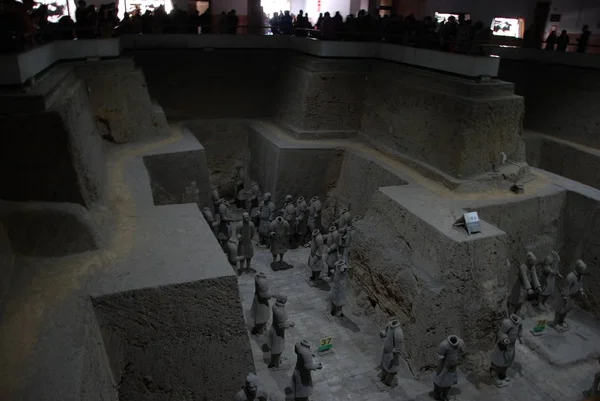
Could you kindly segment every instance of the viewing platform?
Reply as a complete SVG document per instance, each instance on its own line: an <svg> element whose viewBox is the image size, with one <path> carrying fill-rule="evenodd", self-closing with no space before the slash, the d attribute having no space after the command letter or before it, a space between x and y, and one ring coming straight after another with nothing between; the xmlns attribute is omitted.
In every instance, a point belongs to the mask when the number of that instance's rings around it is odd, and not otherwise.
<svg viewBox="0 0 600 401"><path fill-rule="evenodd" d="M59 61L93 58L117 58L124 52L134 50L165 49L242 49L289 50L324 58L379 59L473 79L497 76L500 62L499 57L473 56L385 43L368 42L321 41L316 39L277 35L193 35L175 34L171 35L126 35L118 38L106 39L57 41L17 54L0 55L0 85L20 85Z"/></svg>

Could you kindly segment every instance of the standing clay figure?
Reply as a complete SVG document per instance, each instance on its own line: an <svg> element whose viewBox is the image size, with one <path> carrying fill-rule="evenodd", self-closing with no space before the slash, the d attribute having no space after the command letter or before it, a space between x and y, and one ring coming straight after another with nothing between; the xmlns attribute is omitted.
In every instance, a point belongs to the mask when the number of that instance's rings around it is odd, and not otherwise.
<svg viewBox="0 0 600 401"><path fill-rule="evenodd" d="M215 219L218 219L219 210L219 206L221 201L221 198L219 194L218 187L213 185L212 190L212 195L213 203L215 214L216 214Z"/></svg>
<svg viewBox="0 0 600 401"><path fill-rule="evenodd" d="M290 229L290 234L288 240L288 245L290 249L295 249L297 246L297 223L296 218L297 214L296 209L293 202L293 197L290 195L285 195L285 202L282 211L283 220L287 221Z"/></svg>
<svg viewBox="0 0 600 401"><path fill-rule="evenodd" d="M211 229L211 231L216 235L214 236L218 238L218 232L219 222L215 221L215 220L211 211L209 207L203 207L202 212L205 219Z"/></svg>
<svg viewBox="0 0 600 401"><path fill-rule="evenodd" d="M574 308L574 297L579 296L585 298L587 297L583 289L582 281L587 269L587 265L581 260L576 260L574 269L566 276L561 292L561 298L557 303L555 310L555 316L551 326L561 333L570 329L569 325L565 321L566 315Z"/></svg>
<svg viewBox="0 0 600 401"><path fill-rule="evenodd" d="M268 322L270 315L270 310L269 299L277 297L269 291L269 287L266 275L260 271L255 277L255 293L251 309L251 314L254 322L254 326L252 330L252 334L259 335L264 332L266 323Z"/></svg>
<svg viewBox="0 0 600 401"><path fill-rule="evenodd" d="M270 249L273 257L272 267L276 270L279 268L283 268L283 256L287 250L290 233L290 228L288 222L279 216L270 224L269 228L271 239L271 245ZM280 258L280 265L276 264L278 254Z"/></svg>
<svg viewBox="0 0 600 401"><path fill-rule="evenodd" d="M539 305L545 308L549 308L548 301L555 291L556 277L563 278L559 271L560 257L557 252L553 251L546 257L543 264L540 280L542 289L538 299L538 305Z"/></svg>
<svg viewBox="0 0 600 401"><path fill-rule="evenodd" d="M297 241L300 245L305 246L308 242L308 236L309 232L308 229L308 207L304 197L300 196L296 202L296 223Z"/></svg>
<svg viewBox="0 0 600 401"><path fill-rule="evenodd" d="M584 396L590 398L594 400L600 398L600 371L598 371L594 376L593 384L592 385L590 389L583 392ZM599 362L600 364L600 360L599 358ZM597 398L592 398L595 397Z"/></svg>
<svg viewBox="0 0 600 401"><path fill-rule="evenodd" d="M328 268L328 276L333 276L335 264L338 260L338 254L339 234L337 229L334 225L329 228L329 232L325 238L325 243L327 246L327 253L325 262Z"/></svg>
<svg viewBox="0 0 600 401"><path fill-rule="evenodd" d="M248 199L250 204L250 208L257 208L259 205L261 193L260 187L256 181L253 181L250 186L249 195Z"/></svg>
<svg viewBox="0 0 600 401"><path fill-rule="evenodd" d="M458 376L457 369L459 361L465 351L465 345L462 339L455 335L451 335L439 344L437 353L438 365L433 377L434 389L434 399L445 401L449 400L448 395L452 386L458 384Z"/></svg>
<svg viewBox="0 0 600 401"><path fill-rule="evenodd" d="M260 385L259 381L257 376L251 373L246 376L246 383L244 387L235 395L233 401L268 401L269 398L267 393L265 390L259 389Z"/></svg>
<svg viewBox="0 0 600 401"><path fill-rule="evenodd" d="M236 194L243 190L245 182L245 170L243 164L236 164L234 167L236 171L233 176L232 179L233 185L234 185L233 189L233 193Z"/></svg>
<svg viewBox="0 0 600 401"><path fill-rule="evenodd" d="M352 219L348 208L343 208L340 213L340 215L336 222L336 226L339 228L344 228L351 223Z"/></svg>
<svg viewBox="0 0 600 401"><path fill-rule="evenodd" d="M507 376L507 370L512 364L515 358L515 345L517 340L521 341L522 330L523 330L521 317L516 314L511 314L510 317L503 320L498 331L496 341L496 347L491 356L491 362L490 373L497 387L503 387L507 385L510 380Z"/></svg>
<svg viewBox="0 0 600 401"><path fill-rule="evenodd" d="M225 199L221 198L219 205L219 223L218 238L224 248L226 243L231 236L231 218L230 211L228 203Z"/></svg>
<svg viewBox="0 0 600 401"><path fill-rule="evenodd" d="M269 346L271 354L271 360L268 366L270 368L279 368L281 356L285 348L285 329L292 328L296 325L293 321L289 321L287 313L285 309L285 305L287 302L287 296L283 295L278 295L275 303L272 308L273 316L272 325L269 334Z"/></svg>
<svg viewBox="0 0 600 401"><path fill-rule="evenodd" d="M383 352L381 361L382 373L381 379L385 385L390 386L392 385L393 380L400 368L400 362L404 352L404 335L399 320L393 320L388 324L384 330L380 332L380 336L385 339L384 342Z"/></svg>
<svg viewBox="0 0 600 401"><path fill-rule="evenodd" d="M240 276L244 268L244 259L246 263L246 271L250 273L250 266L251 260L254 255L254 247L252 241L256 233L256 229L254 225L250 220L250 216L246 211L242 215L242 224L236 228L236 235L238 242L238 247L237 252L240 259L240 267L238 273Z"/></svg>
<svg viewBox="0 0 600 401"><path fill-rule="evenodd" d="M309 204L309 209L308 226L311 233L317 228L321 233L325 233L321 223L321 214L322 204L318 196L315 196L310 199Z"/></svg>
<svg viewBox="0 0 600 401"><path fill-rule="evenodd" d="M514 284L507 301L509 314L519 314L523 304L528 298L534 296L537 291L538 295L541 291L541 287L538 278L536 269L537 259L533 252L528 252L525 263L520 265L518 272L518 277Z"/></svg>
<svg viewBox="0 0 600 401"><path fill-rule="evenodd" d="M312 375L311 373L313 370L322 369L322 364L313 362L313 355L311 351L311 346L309 342L305 340L301 340L295 344L295 352L297 356L297 360L292 379L292 389L295 401L308 401L309 398L313 391Z"/></svg>
<svg viewBox="0 0 600 401"><path fill-rule="evenodd" d="M352 244L353 235L355 228L352 222L345 227L342 233L339 238L339 244L338 246L339 250L338 252L341 258L347 263L349 262L349 251Z"/></svg>
<svg viewBox="0 0 600 401"><path fill-rule="evenodd" d="M271 200L271 194L267 192L263 195L263 199L259 205L259 217L260 219L258 231L259 233L259 246L269 247L271 242L270 239L270 234L269 227L274 218L274 215L276 207L274 203Z"/></svg>
<svg viewBox="0 0 600 401"><path fill-rule="evenodd" d="M312 232L312 236L310 246L310 254L309 256L308 265L311 270L312 274L310 278L311 281L314 282L318 279L323 268L323 260L324 240L321 234L317 228Z"/></svg>
<svg viewBox="0 0 600 401"><path fill-rule="evenodd" d="M348 304L348 267L343 260L338 260L335 265L335 271L332 283L330 296L331 302L331 315L334 316L343 317L342 308Z"/></svg>
<svg viewBox="0 0 600 401"><path fill-rule="evenodd" d="M232 236L225 245L225 251L227 255L229 263L234 271L239 275L240 273L238 269L238 262L243 259L238 256L238 243L234 237Z"/></svg>

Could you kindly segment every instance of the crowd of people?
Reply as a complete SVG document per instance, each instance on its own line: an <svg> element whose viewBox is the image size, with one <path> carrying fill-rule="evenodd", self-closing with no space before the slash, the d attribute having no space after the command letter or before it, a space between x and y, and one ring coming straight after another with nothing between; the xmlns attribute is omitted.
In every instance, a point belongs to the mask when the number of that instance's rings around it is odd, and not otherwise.
<svg viewBox="0 0 600 401"><path fill-rule="evenodd" d="M380 41L439 50L473 54L482 53L482 44L488 43L492 34L491 30L480 21L474 22L461 15L442 21L429 17L420 20L412 16L370 14L362 10L345 18L338 12L324 12L313 18L301 10L296 14L284 10L269 17L260 9L250 13L244 27L240 26L240 21L235 9L214 17L210 8L201 14L195 10L189 12L178 9L175 5L168 14L163 6L142 11L138 8L124 13L122 20L118 16L118 8L114 2L97 7L86 4L85 0L78 1L74 20L67 14L54 23L48 21L48 7L43 5L35 8L34 0L25 0L21 3L14 0L3 0L4 11L0 16L0 45L3 51L17 51L53 40L74 39L108 38L126 34L199 34L233 34L240 33L307 36L325 40ZM558 50L566 49L564 44L569 42L565 31L560 37L548 37L549 46ZM583 38L585 48L588 40Z"/></svg>
<svg viewBox="0 0 600 401"><path fill-rule="evenodd" d="M562 30L560 35L557 34L557 30L552 30L546 39L544 50L551 51L566 52L568 47L570 44L570 38L566 30ZM580 36L577 40L576 52L581 53L585 53L587 49L591 33L589 29L588 25L584 25Z"/></svg>

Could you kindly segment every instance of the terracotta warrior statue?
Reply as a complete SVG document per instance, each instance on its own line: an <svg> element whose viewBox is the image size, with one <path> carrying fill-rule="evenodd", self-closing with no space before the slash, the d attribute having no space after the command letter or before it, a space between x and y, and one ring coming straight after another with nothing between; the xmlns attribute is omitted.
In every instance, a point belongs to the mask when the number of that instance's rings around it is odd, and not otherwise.
<svg viewBox="0 0 600 401"><path fill-rule="evenodd" d="M308 233L309 235L308 226L308 207L304 197L300 196L296 201L296 214L297 212L296 221L296 227L297 239L298 243L304 246L308 243Z"/></svg>
<svg viewBox="0 0 600 401"><path fill-rule="evenodd" d="M393 320L387 325L385 329L380 332L380 336L384 339L384 344L381 362L382 374L381 378L384 384L388 386L392 385L393 380L400 368L400 363L404 353L404 335L399 320Z"/></svg>
<svg viewBox="0 0 600 401"><path fill-rule="evenodd" d="M234 172L232 177L233 189L233 194L237 194L241 191L243 191L245 183L245 170L243 164L239 163L234 166L234 167L236 171Z"/></svg>
<svg viewBox="0 0 600 401"><path fill-rule="evenodd" d="M593 383L590 389L583 392L584 396L592 399L593 400L597 400L600 396L600 371L599 371L595 373ZM600 360L599 358L599 362L600 364ZM592 398L595 397L597 398Z"/></svg>
<svg viewBox="0 0 600 401"><path fill-rule="evenodd" d="M219 210L219 206L221 201L221 198L219 194L218 187L216 186L212 186L212 195L214 210L216 215L215 218L218 219Z"/></svg>
<svg viewBox="0 0 600 401"><path fill-rule="evenodd" d="M322 369L322 364L313 362L313 355L311 351L311 346L309 342L305 340L301 340L295 344L295 352L297 356L297 360L292 379L292 389L295 401L308 401L313 391L312 375L311 373L313 370Z"/></svg>
<svg viewBox="0 0 600 401"><path fill-rule="evenodd" d="M253 181L248 192L249 213L253 208L258 208L259 206L260 199L261 195L261 191L259 186L257 182Z"/></svg>
<svg viewBox="0 0 600 401"><path fill-rule="evenodd" d="M558 331L567 331L570 327L565 321L566 315L574 308L574 299L576 296L587 297L583 289L583 277L587 270L587 265L581 260L576 260L574 268L565 278L561 292L561 299L559 300L555 309L555 316L551 326Z"/></svg>
<svg viewBox="0 0 600 401"><path fill-rule="evenodd" d="M293 197L290 195L286 195L284 205L282 212L283 219L289 224L290 234L288 238L288 247L291 249L295 249L297 246L297 239L296 222L297 212L293 202Z"/></svg>
<svg viewBox="0 0 600 401"><path fill-rule="evenodd" d="M510 380L507 376L507 371L512 364L515 358L515 345L517 340L521 341L522 330L523 330L521 317L516 314L511 314L510 317L503 320L498 331L496 341L496 347L491 356L491 362L490 373L497 387L504 387Z"/></svg>
<svg viewBox="0 0 600 401"><path fill-rule="evenodd" d="M215 220L211 211L209 207L203 207L202 212L205 219L211 229L211 231L216 235L214 236L218 238L218 232L219 222Z"/></svg>
<svg viewBox="0 0 600 401"><path fill-rule="evenodd" d="M312 274L310 278L311 281L314 282L319 278L320 274L323 269L323 262L324 240L321 234L317 228L312 232L312 236L310 246L310 253L308 261L308 265L311 270Z"/></svg>
<svg viewBox="0 0 600 401"><path fill-rule="evenodd" d="M278 254L282 263L283 261L283 256L287 250L289 241L290 233L290 228L288 222L279 215L275 220L271 222L269 228L271 240L271 245L270 249L273 257L273 263L275 263Z"/></svg>
<svg viewBox="0 0 600 401"><path fill-rule="evenodd" d="M329 232L325 238L325 243L327 246L327 253L326 257L325 262L328 268L328 276L333 276L335 264L338 260L338 253L339 237L340 235L337 228L334 226L329 227Z"/></svg>
<svg viewBox="0 0 600 401"><path fill-rule="evenodd" d="M318 196L315 196L310 199L309 203L308 212L308 226L311 233L317 228L321 233L325 233L321 223L321 214L322 204Z"/></svg>
<svg viewBox="0 0 600 401"><path fill-rule="evenodd" d="M255 293L250 313L254 322L254 326L252 330L252 334L259 335L263 333L270 316L270 307L269 302L271 298L277 297L269 291L269 286L266 275L260 271L255 277Z"/></svg>
<svg viewBox="0 0 600 401"><path fill-rule="evenodd" d="M338 260L335 265L335 270L334 277L332 281L330 298L331 300L331 315L334 316L343 317L344 315L342 311L343 306L348 305L348 267L344 260Z"/></svg>
<svg viewBox="0 0 600 401"><path fill-rule="evenodd" d="M341 233L339 239L338 252L341 258L347 263L349 262L349 251L352 244L352 237L355 231L355 227L352 222L346 226Z"/></svg>
<svg viewBox="0 0 600 401"><path fill-rule="evenodd" d="M465 352L465 345L462 339L455 335L451 335L439 344L437 353L438 365L433 375L434 393L434 399L445 401L449 400L448 395L452 386L458 384L458 375L457 370L459 361Z"/></svg>
<svg viewBox="0 0 600 401"><path fill-rule="evenodd" d="M250 216L246 211L242 215L242 224L236 228L236 235L238 242L238 247L237 252L240 259L240 266L237 274L240 275L244 269L244 259L246 263L246 271L250 273L250 266L251 260L254 255L254 247L252 241L256 233L256 229L254 225L250 220Z"/></svg>
<svg viewBox="0 0 600 401"><path fill-rule="evenodd" d="M541 288L536 269L537 259L533 252L528 252L525 263L520 265L518 272L518 277L514 284L507 301L509 314L519 314L524 303L529 297L533 297L537 291L538 295L541 291Z"/></svg>
<svg viewBox="0 0 600 401"><path fill-rule="evenodd" d="M285 307L287 300L287 296L283 295L278 295L275 303L272 308L273 317L272 324L269 334L269 341L268 345L271 353L271 360L268 366L270 368L278 368L280 364L281 355L285 349L285 333L286 329L295 327L295 323L289 320Z"/></svg>
<svg viewBox="0 0 600 401"><path fill-rule="evenodd" d="M225 251L227 255L228 260L233 270L239 275L238 264L242 259L238 255L238 243L234 237L232 236L225 245Z"/></svg>
<svg viewBox="0 0 600 401"><path fill-rule="evenodd" d="M271 246L270 245L270 234L269 227L274 218L274 215L276 208L275 204L271 200L271 194L267 192L263 195L263 199L259 205L259 218L260 220L258 229L259 235L259 245L267 247Z"/></svg>
<svg viewBox="0 0 600 401"><path fill-rule="evenodd" d="M218 238L224 249L226 243L231 236L231 215L229 205L225 199L221 198L219 205L219 221Z"/></svg>
<svg viewBox="0 0 600 401"><path fill-rule="evenodd" d="M340 213L340 215L336 222L336 226L339 228L344 228L351 223L352 219L348 208L343 208Z"/></svg>
<svg viewBox="0 0 600 401"><path fill-rule="evenodd" d="M560 257L557 252L553 251L544 259L540 280L542 289L538 299L538 305L545 308L550 308L548 301L555 291L556 277L563 278L559 271Z"/></svg>
<svg viewBox="0 0 600 401"><path fill-rule="evenodd" d="M260 384L257 376L251 373L246 376L246 383L244 387L235 395L233 401L268 401L269 397L267 393L264 389L260 389Z"/></svg>

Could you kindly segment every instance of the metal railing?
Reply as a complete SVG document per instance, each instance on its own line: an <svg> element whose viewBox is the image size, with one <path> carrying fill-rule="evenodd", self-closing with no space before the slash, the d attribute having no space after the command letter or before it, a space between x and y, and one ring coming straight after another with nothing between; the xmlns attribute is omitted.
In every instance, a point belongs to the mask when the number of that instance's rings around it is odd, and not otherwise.
<svg viewBox="0 0 600 401"><path fill-rule="evenodd" d="M131 34L152 35L186 34L195 35L273 35L278 35L302 37L330 41L369 42L380 42L455 53L474 55L489 55L493 48L506 45L501 42L495 43L498 39L494 37L485 39L473 38L461 41L445 39L437 34L416 35L409 32L401 33L395 33L385 29L369 31L354 31L340 30L327 32L319 29L292 27L291 31L284 33L278 33L280 26L258 25L236 25L235 33L219 32L213 32L220 29L218 25L211 25L202 27L196 24L171 24L167 23L161 26L146 26L146 32L133 32L121 23L114 28L107 26L84 27L76 25L72 27L64 27L57 24L51 24L50 29L29 34L24 34L16 32L9 32L10 40L3 40L0 44L0 51L4 53L21 52L46 43L61 40L92 39L103 39ZM513 39L508 42L508 46L522 47L522 40ZM540 41L538 49L544 49L545 43ZM596 53L595 48L600 49L599 45L589 45ZM569 43L570 48L576 47L578 43Z"/></svg>

